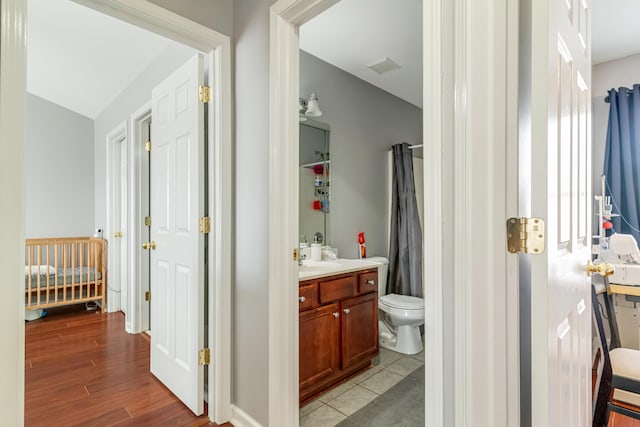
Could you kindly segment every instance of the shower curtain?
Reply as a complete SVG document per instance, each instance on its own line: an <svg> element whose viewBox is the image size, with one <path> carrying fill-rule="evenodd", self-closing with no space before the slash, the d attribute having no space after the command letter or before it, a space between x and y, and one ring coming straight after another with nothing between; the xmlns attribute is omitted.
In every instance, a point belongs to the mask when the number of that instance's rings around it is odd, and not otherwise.
<svg viewBox="0 0 640 427"><path fill-rule="evenodd" d="M392 145L392 155L393 159L391 220L390 229L389 274L387 285L387 293L391 293L422 297L422 233L416 201L412 153L407 143Z"/></svg>

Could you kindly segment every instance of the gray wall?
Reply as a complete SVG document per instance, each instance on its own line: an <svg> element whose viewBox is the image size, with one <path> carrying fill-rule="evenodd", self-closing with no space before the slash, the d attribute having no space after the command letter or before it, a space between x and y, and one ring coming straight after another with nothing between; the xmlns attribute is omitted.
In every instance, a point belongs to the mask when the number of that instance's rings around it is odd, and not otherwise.
<svg viewBox="0 0 640 427"><path fill-rule="evenodd" d="M627 57L595 65L592 70L592 124L593 128L592 141L592 172L593 194L597 195L601 194L601 188L600 177L603 172L605 147L608 122L609 104L604 102L607 93L611 88L627 87L631 88L633 84L640 83L640 54Z"/></svg>
<svg viewBox="0 0 640 427"><path fill-rule="evenodd" d="M268 299L269 169L269 9L274 0L243 0L234 2L234 14L235 76L235 231L233 238L235 249L233 325L233 368L234 388L231 400L262 425L267 425L269 400L268 389L268 364L269 336Z"/></svg>
<svg viewBox="0 0 640 427"><path fill-rule="evenodd" d="M312 91L317 94L323 116L316 119L331 125L330 151L331 155L331 182L330 245L338 248L340 258L357 258L357 232L365 232L368 256L380 255L388 256L387 181L387 153L393 143L406 142L412 145L422 143L422 113L421 109L357 78L301 50L300 57L300 95L307 98Z"/></svg>
<svg viewBox="0 0 640 427"><path fill-rule="evenodd" d="M193 49L182 45L172 44L142 73L102 112L95 118L95 130L93 138L95 146L95 228L106 229L106 159L107 154L106 135L124 121L128 121L131 114L151 100L151 90L168 75L196 53Z"/></svg>
<svg viewBox="0 0 640 427"><path fill-rule="evenodd" d="M94 207L92 202L94 195L94 175L93 166L94 150L93 139L94 125L93 120L33 95L27 94L26 158L26 221L25 234L26 238L43 237L62 237L85 236L93 234Z"/></svg>

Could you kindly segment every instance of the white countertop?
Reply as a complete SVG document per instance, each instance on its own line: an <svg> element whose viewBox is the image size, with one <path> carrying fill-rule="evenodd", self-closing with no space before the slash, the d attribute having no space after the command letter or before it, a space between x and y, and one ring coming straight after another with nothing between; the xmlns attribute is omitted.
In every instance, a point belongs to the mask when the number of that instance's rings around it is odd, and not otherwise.
<svg viewBox="0 0 640 427"><path fill-rule="evenodd" d="M325 261L303 261L303 264L299 268L299 281L312 279L339 274L372 268L382 265L381 263L364 259L335 259L337 260Z"/></svg>

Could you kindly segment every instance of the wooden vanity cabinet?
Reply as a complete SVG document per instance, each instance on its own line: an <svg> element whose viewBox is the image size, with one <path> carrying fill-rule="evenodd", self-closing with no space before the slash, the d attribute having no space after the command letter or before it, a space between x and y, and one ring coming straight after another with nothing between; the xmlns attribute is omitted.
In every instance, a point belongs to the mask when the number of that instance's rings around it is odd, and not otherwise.
<svg viewBox="0 0 640 427"><path fill-rule="evenodd" d="M377 300L377 292L348 299L341 302L342 314L342 363L344 368L355 365L364 360L368 361L378 354L378 328L377 315L378 311Z"/></svg>
<svg viewBox="0 0 640 427"><path fill-rule="evenodd" d="M299 342L300 402L303 403L328 388L370 365L371 359L377 355L379 350L378 343L377 268L359 271L300 282L299 289ZM375 281L375 286L370 284L371 279Z"/></svg>
<svg viewBox="0 0 640 427"><path fill-rule="evenodd" d="M336 375L340 367L340 330L339 305L335 303L300 313L299 324L300 347L299 351L300 363L300 389L308 388Z"/></svg>

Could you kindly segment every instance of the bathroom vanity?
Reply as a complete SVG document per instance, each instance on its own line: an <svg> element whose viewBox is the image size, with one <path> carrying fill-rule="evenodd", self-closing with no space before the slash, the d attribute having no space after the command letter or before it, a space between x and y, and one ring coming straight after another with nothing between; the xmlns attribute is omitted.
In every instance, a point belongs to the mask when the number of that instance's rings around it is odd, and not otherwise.
<svg viewBox="0 0 640 427"><path fill-rule="evenodd" d="M312 274L306 274L301 267L299 287L299 336L300 400L301 404L327 389L371 365L371 359L378 354L378 271L374 264L356 260L343 260L351 262L334 263L342 265L333 268L306 270Z"/></svg>

